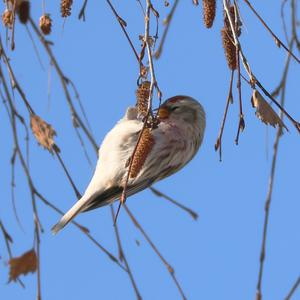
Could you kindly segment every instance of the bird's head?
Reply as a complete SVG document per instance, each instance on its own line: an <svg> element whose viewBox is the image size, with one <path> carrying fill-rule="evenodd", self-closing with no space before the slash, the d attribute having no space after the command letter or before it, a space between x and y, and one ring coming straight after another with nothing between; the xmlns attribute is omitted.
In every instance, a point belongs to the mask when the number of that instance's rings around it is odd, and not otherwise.
<svg viewBox="0 0 300 300"><path fill-rule="evenodd" d="M184 122L188 125L195 127L200 127L205 128L205 113L203 108L201 104L196 100L188 96L184 96L178 95L180 96L175 96L168 99L161 105L158 112L158 116L161 121L168 121L166 120L175 121L180 121Z"/></svg>

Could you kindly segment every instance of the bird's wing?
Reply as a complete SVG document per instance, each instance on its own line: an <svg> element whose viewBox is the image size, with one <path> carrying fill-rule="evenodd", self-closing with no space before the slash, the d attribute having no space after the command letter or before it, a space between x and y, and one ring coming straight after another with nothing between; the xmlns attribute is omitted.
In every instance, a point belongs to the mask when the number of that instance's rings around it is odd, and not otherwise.
<svg viewBox="0 0 300 300"><path fill-rule="evenodd" d="M92 202L96 208L96 198L100 200L99 206L103 205L109 201L113 201L115 197L117 198L116 190L111 187L119 187L126 171L125 165L131 151L132 146L137 139L140 130L143 125L143 122L128 117L128 111L125 117L119 121L116 125L106 136L99 150L99 159L97 163L96 169L90 183L81 199L78 200L75 204L61 219L52 229L52 233L56 233L68 224L76 215L90 207ZM142 183L141 181L138 183L132 184L132 192L128 191L132 194L146 187L147 183Z"/></svg>
<svg viewBox="0 0 300 300"><path fill-rule="evenodd" d="M119 186L113 186L115 187L111 187L93 199L81 212L85 212L113 203L115 200L120 199L121 196L123 191L123 187ZM126 196L130 196L135 194L143 190L148 187L153 183L153 179L148 179L131 186L128 186L126 192Z"/></svg>
<svg viewBox="0 0 300 300"><path fill-rule="evenodd" d="M65 227L78 213L87 211L95 209L95 208L110 204L121 196L123 188L119 186L115 186L109 188L100 194L94 194L91 198L85 195L79 200L76 203L61 219L57 224L53 226L52 231L55 234ZM129 196L134 194L148 187L153 183L153 179L148 179L128 187L126 194Z"/></svg>
<svg viewBox="0 0 300 300"><path fill-rule="evenodd" d="M53 228L51 232L56 233L64 227L80 212L90 210L110 203L117 199L121 196L123 186L127 176L127 171L126 163L131 156L136 145L140 131L143 126L143 122L134 119L124 118L107 134L99 150L99 160L93 177L83 196L62 218ZM184 145L178 138L177 131L172 134L167 134L169 129L162 124L153 132L155 142L153 147L148 154L145 162L142 168L136 177L129 179L127 193L128 197L148 187L155 182L169 176L183 166L181 162L181 153L184 149Z"/></svg>

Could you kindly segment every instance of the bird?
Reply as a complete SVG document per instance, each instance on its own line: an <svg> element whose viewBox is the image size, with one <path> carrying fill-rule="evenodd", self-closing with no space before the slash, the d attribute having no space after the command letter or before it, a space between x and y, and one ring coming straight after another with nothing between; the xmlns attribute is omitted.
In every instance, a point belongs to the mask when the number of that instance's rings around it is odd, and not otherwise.
<svg viewBox="0 0 300 300"><path fill-rule="evenodd" d="M160 105L157 113L158 123L154 128L149 131L151 135L151 143L144 161L137 174L134 178L127 178L129 167L129 162L132 156L138 141L139 135L144 127L144 121L139 115L137 107L129 107L124 116L106 135L99 149L97 162L94 174L83 195L75 204L60 220L57 224L53 226L52 231L55 234L67 225L76 216L80 213L110 204L121 198L125 183L127 183L126 195L130 196L139 192L149 187L156 182L165 178L173 174L181 169L194 157L201 145L203 140L206 124L206 117L204 109L198 101L188 96L178 95L170 98Z"/></svg>

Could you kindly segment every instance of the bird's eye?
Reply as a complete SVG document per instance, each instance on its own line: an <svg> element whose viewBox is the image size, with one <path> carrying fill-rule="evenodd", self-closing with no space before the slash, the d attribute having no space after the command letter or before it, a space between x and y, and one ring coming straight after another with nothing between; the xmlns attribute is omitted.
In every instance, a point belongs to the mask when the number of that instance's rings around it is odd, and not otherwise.
<svg viewBox="0 0 300 300"><path fill-rule="evenodd" d="M170 108L172 109L171 110L172 112L178 109L180 107L178 106L174 106Z"/></svg>

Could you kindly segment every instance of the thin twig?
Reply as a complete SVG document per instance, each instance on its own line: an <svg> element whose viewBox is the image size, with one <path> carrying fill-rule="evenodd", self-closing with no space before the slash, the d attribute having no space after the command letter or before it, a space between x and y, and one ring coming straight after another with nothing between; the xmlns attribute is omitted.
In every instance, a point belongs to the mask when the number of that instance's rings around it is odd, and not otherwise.
<svg viewBox="0 0 300 300"><path fill-rule="evenodd" d="M159 251L155 245L149 237L143 228L137 220L129 209L125 203L124 206L124 207L126 211L133 223L138 229L140 231L151 247L163 263L168 271L174 282L183 300L187 299L175 275L175 271L173 267L169 264Z"/></svg>
<svg viewBox="0 0 300 300"><path fill-rule="evenodd" d="M31 33L29 29L27 23L25 27L26 29L26 31L30 39L35 53L42 70L45 71L45 68L43 63L39 52L35 42Z"/></svg>
<svg viewBox="0 0 300 300"><path fill-rule="evenodd" d="M96 153L98 153L98 146L95 141L92 135L84 124L79 116L76 111L71 98L69 91L67 87L67 83L71 83L72 87L72 82L64 75L53 54L48 42L44 38L40 32L31 18L29 20L35 32L38 36L50 58L54 66L61 81L66 97L68 103L70 108L73 120L75 124L79 123L78 125L82 128L88 139L91 143ZM95 244L103 251L116 263L123 269L127 272L132 282L132 275L130 271L128 263L126 268L123 267L115 257L111 254L104 248L88 233L82 230L91 241ZM124 21L120 18L111 4L109 0L106 1L110 4L110 6L118 20L125 33L126 31L124 28ZM47 203L46 199L43 199L40 197L43 202ZM76 225L78 223L74 222L73 223L80 228L80 225ZM132 284L135 290L137 287ZM130 40L128 35L126 34L129 40ZM76 90L74 90L74 91L76 95ZM61 212L57 210L57 208L56 211Z"/></svg>
<svg viewBox="0 0 300 300"><path fill-rule="evenodd" d="M15 48L15 39L14 41L15 33L15 24L16 14L16 10L17 0L13 1L12 17L13 19L12 29L11 42L11 50L14 50Z"/></svg>
<svg viewBox="0 0 300 300"><path fill-rule="evenodd" d="M160 43L157 50L154 55L156 59L159 59L162 53L165 42L170 26L172 20L178 4L179 2L179 0L175 0L171 9L170 13L169 13L164 21L164 23L165 27L161 38Z"/></svg>
<svg viewBox="0 0 300 300"><path fill-rule="evenodd" d="M76 126L76 121L77 120L73 119L73 125L75 126L73 126L78 139L83 150L84 155L89 165L92 166L92 162L86 147L85 144L83 137L82 137L79 129L77 125ZM98 154L96 150L96 155Z"/></svg>
<svg viewBox="0 0 300 300"><path fill-rule="evenodd" d="M256 289L256 299L258 300L262 299L262 283L264 271L264 266L266 254L266 246L268 230L269 219L270 209L272 199L272 195L275 176L276 166L278 154L278 150L280 138L282 135L282 127L278 126L277 133L275 138L273 155L269 180L269 184L268 191L265 203L265 213L263 229L261 248L260 255L260 259L258 277ZM281 85L281 105L283 108L285 101L285 94L286 84ZM288 72L284 72L282 81L286 82ZM289 54L286 63L288 69L290 62L290 56ZM284 114L282 109L280 112L280 118L283 119ZM293 44L292 42L289 49L292 49Z"/></svg>
<svg viewBox="0 0 300 300"><path fill-rule="evenodd" d="M79 199L81 198L81 195L73 181L63 161L61 157L58 149L56 145L53 147L55 155L56 155L64 171L67 178L68 178L69 182L73 189L78 200Z"/></svg>
<svg viewBox="0 0 300 300"><path fill-rule="evenodd" d="M127 25L127 23L121 18L112 4L110 0L106 0L106 1L110 7L113 13L120 25L122 30L125 35L136 58L139 62L139 57L137 52L125 28Z"/></svg>
<svg viewBox="0 0 300 300"><path fill-rule="evenodd" d="M17 222L22 231L23 230L23 226L22 225L17 211L15 195L15 165L17 152L15 147L14 146L13 153L11 159L11 197L14 214Z"/></svg>
<svg viewBox="0 0 300 300"><path fill-rule="evenodd" d="M239 53L239 49L237 48L236 49L237 70L237 73L238 71L237 78L237 87L238 91L239 107L239 120L237 134L235 140L236 145L238 145L240 133L241 132L244 130L245 126L244 116L243 111L242 104L242 100L241 81L240 60Z"/></svg>
<svg viewBox="0 0 300 300"><path fill-rule="evenodd" d="M87 228L81 225L77 222L72 220L71 223L77 227L85 236L103 252L115 263L122 269L127 272L127 271L123 266L123 265L119 263L118 259L110 252L104 247L92 236ZM35 193L37 196L43 203L51 208L58 213L63 216L64 214L65 213L50 202L41 194L36 190Z"/></svg>
<svg viewBox="0 0 300 300"><path fill-rule="evenodd" d="M153 187L148 188L158 197L162 198L168 201L178 207L185 211L195 220L199 219L198 218L198 214L195 211L190 208L185 206L177 201Z"/></svg>
<svg viewBox="0 0 300 300"><path fill-rule="evenodd" d="M79 105L79 108L81 112L86 123L87 127L92 134L93 134L91 126L86 113L85 109L83 105L78 91L75 85L72 80L66 77L65 76L65 80L66 80L69 85L70 83L70 85L73 90L75 95L75 99L76 99Z"/></svg>
<svg viewBox="0 0 300 300"><path fill-rule="evenodd" d="M6 246L9 258L11 259L13 257L12 254L11 248L10 244L14 242L13 241L11 237L8 233L1 220L0 221L0 228L2 232L3 236ZM25 288L25 286L23 282L22 282L20 278L17 278L18 283L20 284L22 288Z"/></svg>
<svg viewBox="0 0 300 300"><path fill-rule="evenodd" d="M88 1L89 0L84 0L83 4L78 15L78 19L80 20L81 18L84 22L85 20L85 11Z"/></svg>
<svg viewBox="0 0 300 300"><path fill-rule="evenodd" d="M269 187L267 196L265 204L265 216L263 230L263 235L261 247L260 258L260 263L258 279L257 284L256 300L262 299L262 282L264 266L266 250L267 233L269 218L270 208L272 196L273 186L274 182L275 172L277 157L278 150L279 140L282 134L282 129L280 126L277 130L277 133L276 138L274 144L274 152L272 161L271 172L269 182Z"/></svg>
<svg viewBox="0 0 300 300"><path fill-rule="evenodd" d="M267 30L272 36L274 39L276 44L283 47L299 64L300 62L299 58L297 58L288 48L278 37L271 29L262 18L254 8L251 3L247 0L244 0L244 1L249 7L259 20Z"/></svg>
<svg viewBox="0 0 300 300"><path fill-rule="evenodd" d="M35 246L37 254L37 292L37 300L41 300L41 269L40 250L40 240L39 225L37 220L35 220L34 230L35 236L36 245Z"/></svg>
<svg viewBox="0 0 300 300"><path fill-rule="evenodd" d="M34 114L34 111L26 97L17 80L11 67L10 63L3 46L1 36L0 38L0 52L4 62L6 64L10 78L12 89L16 88L20 95L24 103L30 114Z"/></svg>
<svg viewBox="0 0 300 300"><path fill-rule="evenodd" d="M138 289L134 278L130 267L127 260L126 256L125 256L121 241L119 231L118 226L119 225L115 224L114 228L117 244L119 252L119 257L120 261L124 262L129 278L134 289L136 296L137 299L139 300L143 299L142 298ZM112 219L115 220L115 213L112 203L110 206L111 211Z"/></svg>
<svg viewBox="0 0 300 300"><path fill-rule="evenodd" d="M292 287L288 294L285 298L285 300L290 300L294 294L296 290L300 287L300 275Z"/></svg>
<svg viewBox="0 0 300 300"><path fill-rule="evenodd" d="M228 4L226 0L223 0L223 3L224 9L228 18L234 41L235 47L239 48L240 57L241 57L244 68L248 75L250 79L249 83L253 89L256 85L258 85L265 95L270 98L270 99L285 115L293 124L300 134L300 123L295 120L284 108L281 104L275 100L272 96L263 86L252 72L248 62L243 52L235 29L234 22L230 14ZM236 6L236 0L234 0ZM288 51L289 55L291 55L290 51L289 53Z"/></svg>
<svg viewBox="0 0 300 300"><path fill-rule="evenodd" d="M16 114L16 110L8 89L5 79L2 72L1 65L0 67L0 78L2 82L6 96L10 109L10 120L12 128L13 136L14 141L17 153L19 158L24 172L27 179L29 188L30 188L31 194L34 198L35 195L45 204L61 215L64 215L64 213L54 205L45 198L35 187L32 180L29 170L27 166L20 147L18 141L17 130L15 122ZM127 272L123 265L119 263L118 259L99 243L93 237L85 227L81 225L74 221L71 221L76 227L80 229L81 232L87 236L89 240L90 240L103 252L114 262L122 269Z"/></svg>
<svg viewBox="0 0 300 300"><path fill-rule="evenodd" d="M222 161L222 138L228 112L229 104L233 102L232 88L233 84L233 80L234 70L231 70L230 82L229 86L229 90L226 102L226 104L225 108L221 125L220 129L216 142L215 146L215 150L216 152L219 148L219 160Z"/></svg>
<svg viewBox="0 0 300 300"><path fill-rule="evenodd" d="M69 92L67 85L69 79L64 75L58 63L53 54L49 44L45 39L44 37L35 24L35 23L30 16L29 21L35 33L36 33L45 49L52 62L55 69L60 79L66 98L68 104L71 112L72 118L73 119L75 119L78 124L82 129L85 134L96 151L98 150L98 147L92 135L81 119L76 110Z"/></svg>

